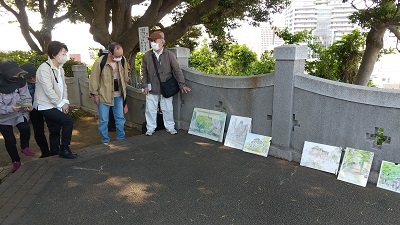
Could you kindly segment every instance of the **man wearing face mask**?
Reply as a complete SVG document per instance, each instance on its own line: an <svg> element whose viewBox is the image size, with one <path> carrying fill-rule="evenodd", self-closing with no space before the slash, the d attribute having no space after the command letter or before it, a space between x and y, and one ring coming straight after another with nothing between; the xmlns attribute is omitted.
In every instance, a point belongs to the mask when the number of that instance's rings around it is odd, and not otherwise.
<svg viewBox="0 0 400 225"><path fill-rule="evenodd" d="M50 133L49 137L50 145L50 155L54 155L58 154L60 158L74 159L78 155L72 152L69 147L71 141L73 128L73 119L68 115L69 109L69 103L67 90L67 86L65 82L65 78L64 71L62 67L67 60L67 55L68 49L66 45L58 41L51 41L48 45L48 60L40 65L41 66L37 69L36 78L37 78L35 87L34 102L33 106L44 116Z"/></svg>
<svg viewBox="0 0 400 225"><path fill-rule="evenodd" d="M161 82L164 82L173 76L176 78L182 93L186 93L191 90L185 83L185 79L173 52L164 49L165 40L164 37L164 33L160 31L155 31L148 38L151 44L152 49L144 54L142 61L141 69L143 90L146 95L146 109L145 114L146 120L147 136L151 136L154 132L157 126L157 119L158 101L160 101L160 107L163 114L163 120L166 131L173 135L177 133L174 127L175 125L173 114L173 110L172 97L164 98L161 93L160 83L157 74L157 70L158 70ZM153 57L157 61L153 63ZM154 67L156 63L157 68Z"/></svg>
<svg viewBox="0 0 400 225"><path fill-rule="evenodd" d="M106 143L110 141L108 133L108 127L110 107L113 107L112 110L115 120L116 131L117 135L116 139L121 140L125 138L125 133L124 129L125 121L123 109L123 103L126 98L126 91L127 83L129 80L129 67L126 62L121 44L114 42L108 46L108 55L104 55L100 57L94 62L89 80L89 90L94 102L98 106L99 120L98 128L102 137L101 142ZM103 57L107 57L107 60L102 70L101 68L101 64Z"/></svg>

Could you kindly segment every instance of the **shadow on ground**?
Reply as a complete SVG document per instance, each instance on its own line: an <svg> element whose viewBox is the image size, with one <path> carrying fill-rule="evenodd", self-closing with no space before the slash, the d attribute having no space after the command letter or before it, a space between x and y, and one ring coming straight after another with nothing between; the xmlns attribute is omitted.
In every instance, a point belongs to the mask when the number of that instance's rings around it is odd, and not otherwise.
<svg viewBox="0 0 400 225"><path fill-rule="evenodd" d="M371 184L364 188L337 180L335 175L299 166L298 164L270 157L266 158L223 146L221 143L190 135L183 131L174 137L163 131L158 131L151 137L141 135L103 147L115 152L65 166L59 168L38 197L26 210L23 217L19 219L18 224L36 224L42 221L48 224L76 223L83 224L398 224L400 220L399 194L380 189Z"/></svg>

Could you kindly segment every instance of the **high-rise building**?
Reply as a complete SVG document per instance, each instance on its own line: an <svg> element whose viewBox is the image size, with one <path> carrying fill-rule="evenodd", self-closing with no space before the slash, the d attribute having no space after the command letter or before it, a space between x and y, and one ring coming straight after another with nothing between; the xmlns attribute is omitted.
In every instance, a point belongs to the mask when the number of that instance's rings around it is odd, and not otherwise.
<svg viewBox="0 0 400 225"><path fill-rule="evenodd" d="M269 26L262 26L261 28L261 32L260 47L259 51L261 54L268 50L269 51L273 50L276 47L284 44L284 41L277 36L271 27L271 26L267 25Z"/></svg>
<svg viewBox="0 0 400 225"><path fill-rule="evenodd" d="M291 33L296 33L305 30L313 30L313 34L317 39L317 41L323 45L321 46L328 47L336 40L340 40L343 35L351 33L351 31L359 27L351 22L348 17L357 10L352 7L350 3L344 3L340 0L292 0L291 4L285 11L285 25Z"/></svg>

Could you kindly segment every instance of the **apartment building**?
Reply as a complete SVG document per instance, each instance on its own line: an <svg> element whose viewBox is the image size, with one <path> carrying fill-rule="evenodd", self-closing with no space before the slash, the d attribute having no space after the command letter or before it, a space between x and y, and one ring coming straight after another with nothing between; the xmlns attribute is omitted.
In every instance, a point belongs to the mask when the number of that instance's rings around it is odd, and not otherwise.
<svg viewBox="0 0 400 225"><path fill-rule="evenodd" d="M295 33L305 30L313 30L313 35L317 37L317 41L325 47L330 46L335 40L340 40L342 36L349 33L353 30L358 28L357 24L352 24L348 18L352 13L356 11L349 3L344 3L340 0L292 0L291 4L285 11L285 26L288 27L290 32Z"/></svg>

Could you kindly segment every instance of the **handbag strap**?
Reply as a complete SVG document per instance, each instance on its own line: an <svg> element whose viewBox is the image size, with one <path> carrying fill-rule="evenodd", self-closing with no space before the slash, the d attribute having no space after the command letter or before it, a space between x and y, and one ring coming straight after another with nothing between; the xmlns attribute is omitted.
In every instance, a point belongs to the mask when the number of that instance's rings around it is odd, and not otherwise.
<svg viewBox="0 0 400 225"><path fill-rule="evenodd" d="M158 68L156 62L157 59L156 58L154 53L152 53L152 57L153 61L157 76L159 80L159 81L161 85L161 81Z"/></svg>

